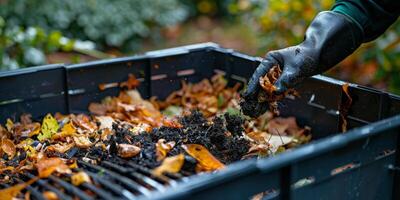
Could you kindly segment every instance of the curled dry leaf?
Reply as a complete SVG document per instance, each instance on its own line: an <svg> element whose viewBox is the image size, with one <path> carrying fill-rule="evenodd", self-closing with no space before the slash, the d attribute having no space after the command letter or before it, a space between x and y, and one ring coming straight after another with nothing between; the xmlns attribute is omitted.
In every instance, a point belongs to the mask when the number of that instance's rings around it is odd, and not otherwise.
<svg viewBox="0 0 400 200"><path fill-rule="evenodd" d="M185 157L184 159L184 154L178 154L178 155L170 157L165 158L160 166L156 168L152 171L154 175L159 176L160 176L165 173L176 173L180 171L184 163Z"/></svg>
<svg viewBox="0 0 400 200"><path fill-rule="evenodd" d="M259 101L264 102L268 102L270 110L274 115L279 115L278 107L278 103L277 102L281 100L287 96L290 95L298 96L298 93L293 89L289 89L283 94L278 95L274 93L277 89L274 84L275 84L282 72L279 66L273 66L265 76L261 77L260 76L259 83L264 92L260 92L258 97Z"/></svg>
<svg viewBox="0 0 400 200"><path fill-rule="evenodd" d="M64 153L71 149L73 146L74 148L74 143L56 143L58 144L51 145L46 149L49 151L53 151L61 153Z"/></svg>
<svg viewBox="0 0 400 200"><path fill-rule="evenodd" d="M199 167L205 171L212 171L224 168L226 166L222 163L211 154L204 146L197 144L185 144L181 146L187 153L198 161L198 165L200 165Z"/></svg>
<svg viewBox="0 0 400 200"><path fill-rule="evenodd" d="M70 168L65 164L63 160L57 157L47 158L48 157L44 157L42 158L37 160L37 162L35 165L36 167L40 178L46 178L52 174L54 172L70 174L71 172Z"/></svg>
<svg viewBox="0 0 400 200"><path fill-rule="evenodd" d="M95 132L93 131L97 130L97 126L93 121L92 122L88 116L81 114L72 118L75 125L76 125L80 128L84 130L88 130L90 132Z"/></svg>
<svg viewBox="0 0 400 200"><path fill-rule="evenodd" d="M168 152L175 146L176 142L174 141L166 142L166 140L164 139L159 139L157 143L156 144L156 149L157 161L161 161L162 160L166 157Z"/></svg>
<svg viewBox="0 0 400 200"><path fill-rule="evenodd" d="M76 132L76 129L71 121L67 123L62 127L61 132L59 132L55 134L50 138L54 140L58 139L62 139L69 136L73 136Z"/></svg>
<svg viewBox="0 0 400 200"><path fill-rule="evenodd" d="M136 145L126 144L118 144L118 155L123 158L130 158L136 156L140 151L141 150L140 147L134 146Z"/></svg>
<svg viewBox="0 0 400 200"><path fill-rule="evenodd" d="M345 95L344 99L345 98L344 102L340 104L339 108L340 118L339 124L341 125L341 130L342 132L346 132L347 130L347 117L348 113L353 101L351 96L349 92L349 85L350 84L346 83L342 86L342 91L343 91Z"/></svg>
<svg viewBox="0 0 400 200"><path fill-rule="evenodd" d="M10 161L13 157L14 157L16 153L16 149L15 145L12 140L8 139L3 139L1 142L1 147L2 151L6 153L8 156Z"/></svg>
<svg viewBox="0 0 400 200"><path fill-rule="evenodd" d="M91 179L90 178L85 172L81 171L77 173L76 173L71 176L71 181L73 185L78 186L82 184L83 183L91 183Z"/></svg>
<svg viewBox="0 0 400 200"><path fill-rule="evenodd" d="M5 200L14 200L17 195L24 189L28 186L32 184L39 179L36 177L35 177L24 183L21 183L4 189L0 190L0 199Z"/></svg>
<svg viewBox="0 0 400 200"><path fill-rule="evenodd" d="M133 74L129 74L128 76L128 80L124 82L122 82L120 83L120 87L125 88L127 88L129 90L136 88L140 83Z"/></svg>
<svg viewBox="0 0 400 200"><path fill-rule="evenodd" d="M76 135L74 136L73 137L73 141L74 141L76 146L80 148L88 148L92 146L93 144L89 139L87 135Z"/></svg>

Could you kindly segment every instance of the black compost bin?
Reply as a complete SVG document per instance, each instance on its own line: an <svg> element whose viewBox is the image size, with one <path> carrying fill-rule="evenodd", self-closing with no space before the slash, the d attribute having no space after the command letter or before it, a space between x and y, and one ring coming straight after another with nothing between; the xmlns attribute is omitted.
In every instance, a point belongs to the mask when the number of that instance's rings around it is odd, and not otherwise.
<svg viewBox="0 0 400 200"><path fill-rule="evenodd" d="M156 192L139 198L163 199L246 199L260 192L268 191L267 199L399 199L400 186L399 167L399 141L398 133L400 128L400 97L351 83L348 90L354 99L347 116L349 132L339 134L341 125L339 106L346 100L342 87L344 82L321 76L314 76L297 88L302 97L294 99L286 98L280 106L282 116L296 116L300 125L311 125L314 142L274 157L258 160L246 160L235 163L225 169L216 173L192 176L162 192ZM242 54L229 49L224 49L213 43L205 43L151 52L137 56L85 63L67 66L61 64L36 67L0 73L0 122L4 123L7 118L16 118L23 113L31 113L35 119L42 117L47 113L70 113L87 112L88 103L98 101L107 96L118 95L119 88L109 84L126 80L129 73L135 74L142 83L139 90L144 97L158 96L163 99L171 92L180 88L180 82L183 78L193 83L211 77L215 72L224 73L230 84L238 82L246 83L261 59ZM100 83L108 85L107 90L101 91L97 88Z"/></svg>

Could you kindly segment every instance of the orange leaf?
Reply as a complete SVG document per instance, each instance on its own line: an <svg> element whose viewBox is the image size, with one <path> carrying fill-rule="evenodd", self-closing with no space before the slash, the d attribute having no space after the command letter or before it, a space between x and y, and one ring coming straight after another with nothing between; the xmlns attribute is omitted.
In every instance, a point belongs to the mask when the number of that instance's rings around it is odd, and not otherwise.
<svg viewBox="0 0 400 200"><path fill-rule="evenodd" d="M184 155L182 154L181 154L174 156L165 158L160 166L156 168L153 170L153 174L159 176L166 172L171 173L176 173L180 171L184 163Z"/></svg>
<svg viewBox="0 0 400 200"><path fill-rule="evenodd" d="M129 90L136 88L140 83L133 74L129 74L128 76L128 80L124 82L122 82L120 83L120 87L125 88L127 88Z"/></svg>
<svg viewBox="0 0 400 200"><path fill-rule="evenodd" d="M44 195L45 199L50 200L57 200L59 199L56 193L51 191L47 191L43 192L43 197Z"/></svg>
<svg viewBox="0 0 400 200"><path fill-rule="evenodd" d="M3 200L13 200L20 192L22 190L28 186L29 185L35 182L39 178L35 177L24 183L21 183L5 189L0 190L0 198Z"/></svg>
<svg viewBox="0 0 400 200"><path fill-rule="evenodd" d="M16 152L16 148L13 142L14 141L12 141L8 139L3 139L1 143L1 148L8 156L9 161L11 159L15 156Z"/></svg>
<svg viewBox="0 0 400 200"><path fill-rule="evenodd" d="M175 146L176 142L174 141L166 142L166 140L164 139L159 139L157 143L156 144L156 150L157 160L160 161L164 159L169 151Z"/></svg>
<svg viewBox="0 0 400 200"><path fill-rule="evenodd" d="M88 182L86 183L91 183L91 179L90 178L85 172L81 171L82 172L75 173L75 174L71 176L71 181L73 185L78 186L82 184L83 183Z"/></svg>
<svg viewBox="0 0 400 200"><path fill-rule="evenodd" d="M185 144L181 146L183 147L183 149L191 156L197 160L201 166L205 171L211 171L221 169L225 167L226 166L222 163L211 154L204 146L197 144Z"/></svg>
<svg viewBox="0 0 400 200"><path fill-rule="evenodd" d="M53 158L45 158L39 159L35 165L38 171L39 177L41 178L45 178L49 176L54 172L65 173L71 173L71 171L67 165L66 165L62 159L55 157L51 157Z"/></svg>

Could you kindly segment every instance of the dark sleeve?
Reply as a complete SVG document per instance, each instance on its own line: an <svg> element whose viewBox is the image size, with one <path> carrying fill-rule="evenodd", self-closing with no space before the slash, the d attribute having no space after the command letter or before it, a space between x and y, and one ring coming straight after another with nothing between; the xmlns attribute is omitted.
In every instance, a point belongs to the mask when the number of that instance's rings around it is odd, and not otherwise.
<svg viewBox="0 0 400 200"><path fill-rule="evenodd" d="M400 0L336 0L336 2L331 10L345 15L351 18L363 31L363 42L368 42L375 39L385 32L388 27L396 21L399 15L400 11Z"/></svg>

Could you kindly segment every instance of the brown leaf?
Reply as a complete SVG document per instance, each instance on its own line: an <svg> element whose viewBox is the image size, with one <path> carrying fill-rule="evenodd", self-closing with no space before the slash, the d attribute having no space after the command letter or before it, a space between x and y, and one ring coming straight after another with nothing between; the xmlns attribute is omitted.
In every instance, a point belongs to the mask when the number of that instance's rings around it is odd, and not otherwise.
<svg viewBox="0 0 400 200"><path fill-rule="evenodd" d="M140 83L133 74L129 74L128 76L128 80L124 82L122 82L120 83L120 87L125 88L127 88L129 90L134 89L139 86Z"/></svg>
<svg viewBox="0 0 400 200"><path fill-rule="evenodd" d="M0 190L0 199L5 200L12 200L24 189L29 185L30 185L39 179L36 177L35 177L24 183L21 183L4 189Z"/></svg>
<svg viewBox="0 0 400 200"><path fill-rule="evenodd" d="M36 167L40 178L46 178L52 174L54 172L63 173L67 173L67 174L71 173L71 171L67 165L66 165L62 159L55 157L50 158L44 157L40 159L39 159L35 165Z"/></svg>
<svg viewBox="0 0 400 200"><path fill-rule="evenodd" d="M71 176L71 183L76 186L78 186L82 184L83 183L91 183L91 179L90 178L85 172L81 171L77 173L75 173L75 174Z"/></svg>
<svg viewBox="0 0 400 200"><path fill-rule="evenodd" d="M277 89L274 84L275 84L282 72L279 66L273 66L265 76L261 77L260 76L259 83L264 92L260 92L258 98L259 101L264 102L268 102L269 106L269 110L276 116L279 115L278 107L278 103L276 103L289 95L298 96L298 93L293 89L289 89L283 94L278 95L274 93Z"/></svg>
<svg viewBox="0 0 400 200"><path fill-rule="evenodd" d="M198 165L199 165L206 171L212 171L224 168L226 166L222 163L211 154L204 146L197 144L183 144L182 147L188 154L194 158L199 162Z"/></svg>
<svg viewBox="0 0 400 200"><path fill-rule="evenodd" d="M14 142L9 139L2 139L1 144L1 148L3 151L4 152L8 155L8 159L10 160L15 156L16 152L16 148Z"/></svg>
<svg viewBox="0 0 400 200"><path fill-rule="evenodd" d="M180 171L184 163L184 154L180 154L175 156L165 158L160 166L156 168L152 171L156 176L160 176L165 173L176 173Z"/></svg>
<svg viewBox="0 0 400 200"><path fill-rule="evenodd" d="M104 104L96 103L90 103L88 109L92 114L99 115L104 115L106 114L108 110L108 106Z"/></svg>
<svg viewBox="0 0 400 200"><path fill-rule="evenodd" d="M51 145L48 147L47 146L47 150L52 151L58 152L60 153L64 153L71 149L74 145L74 143L61 143L63 144L58 143L57 144Z"/></svg>
<svg viewBox="0 0 400 200"><path fill-rule="evenodd" d="M30 124L32 123L32 119L31 121L32 115L30 114L23 114L20 116L20 120L21 124L25 125Z"/></svg>
<svg viewBox="0 0 400 200"><path fill-rule="evenodd" d="M97 125L93 122L92 122L88 116L81 114L78 115L72 118L74 123L74 124L83 129L88 131L93 132L96 130L97 130Z"/></svg>
<svg viewBox="0 0 400 200"><path fill-rule="evenodd" d="M176 142L174 141L166 142L166 140L164 139L159 139L157 143L156 144L156 149L157 161L161 161L162 160L166 157L168 152L175 146Z"/></svg>
<svg viewBox="0 0 400 200"><path fill-rule="evenodd" d="M134 145L128 144L118 144L118 155L123 158L130 158L136 156L139 152L140 154L140 148Z"/></svg>

